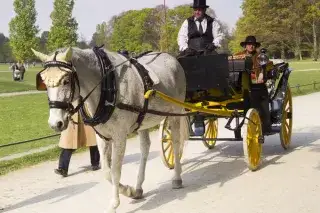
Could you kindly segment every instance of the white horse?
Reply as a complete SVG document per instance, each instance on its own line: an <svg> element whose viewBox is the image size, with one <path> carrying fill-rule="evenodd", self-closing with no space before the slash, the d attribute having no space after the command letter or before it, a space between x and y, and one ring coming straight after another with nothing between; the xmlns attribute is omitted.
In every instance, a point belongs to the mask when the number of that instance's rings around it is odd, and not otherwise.
<svg viewBox="0 0 320 213"><path fill-rule="evenodd" d="M51 104L50 113L48 122L51 128L57 131L62 131L66 129L68 124L69 112L66 107L52 106L52 103L68 104L74 101L80 97L85 97L99 82L101 78L99 63L98 59L94 51L90 49L82 50L78 48L69 48L62 50L55 55L48 55L32 50L37 57L44 62L51 62L54 64L46 68L41 74L42 80L46 87L49 100ZM112 184L112 199L107 210L108 213L116 212L117 207L120 205L119 193L132 198L141 198L143 193L142 185L145 179L145 170L150 146L149 129L159 124L165 117L147 113L138 131L140 141L141 157L136 186L134 187L121 184L120 181L122 164L126 146L126 139L128 134L132 133L137 126L137 122L138 113L125 110L116 107L107 123L98 124L95 128L98 133L97 136L98 145L102 160L101 164L107 180ZM138 59L139 63L147 67L159 80L152 88L184 102L186 90L186 82L184 70L176 58L166 53L156 53L152 52ZM144 84L136 68L123 56L117 53L104 50L114 67L122 62L123 64L115 68L116 96L116 103L123 103L142 108L144 105ZM178 158L180 145L189 138L189 129L187 119L180 117L171 116L169 119L172 136L175 162L174 173L172 180L172 188L182 188L181 169L180 159ZM175 113L184 113L184 109L155 97L150 99L148 108L156 111ZM88 114L93 115L97 108L101 92L100 84L88 98L85 102L87 108ZM70 75L75 71L79 81L79 85L72 86L74 81L75 75ZM60 64L72 63L72 68ZM54 60L61 63L53 63Z"/></svg>

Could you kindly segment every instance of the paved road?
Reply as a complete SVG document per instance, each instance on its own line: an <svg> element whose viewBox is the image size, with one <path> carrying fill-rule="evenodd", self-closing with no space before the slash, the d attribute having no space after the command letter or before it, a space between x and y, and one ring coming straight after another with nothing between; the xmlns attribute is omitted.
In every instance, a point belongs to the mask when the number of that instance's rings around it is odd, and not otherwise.
<svg viewBox="0 0 320 213"><path fill-rule="evenodd" d="M264 165L258 172L251 172L247 170L243 157L242 144L238 142L220 142L215 150L207 151L202 143L188 142L185 149L183 164L183 179L185 188L178 190L172 190L170 178L173 173L164 167L159 156L159 142L156 138L157 132L151 133L153 142L147 167L146 178L144 186L145 198L139 201L134 201L121 196L121 203L118 213L150 212L155 213L276 213L320 213L320 207L320 122L319 117L320 93L294 98L294 127L292 149L287 152L283 151L277 136L268 137L264 145ZM102 171L90 172L85 167L89 165L89 152L73 156L71 161L69 178L61 178L52 172L58 162L49 162L15 172L0 178L0 207L5 208L0 212L21 213L54 213L58 212L79 213L102 213L109 203L111 186L103 178ZM134 185L135 183L139 159L139 147L136 139L131 139L128 144L122 174L122 183ZM231 136L231 132L226 131L222 126L225 120L220 120L220 137Z"/></svg>

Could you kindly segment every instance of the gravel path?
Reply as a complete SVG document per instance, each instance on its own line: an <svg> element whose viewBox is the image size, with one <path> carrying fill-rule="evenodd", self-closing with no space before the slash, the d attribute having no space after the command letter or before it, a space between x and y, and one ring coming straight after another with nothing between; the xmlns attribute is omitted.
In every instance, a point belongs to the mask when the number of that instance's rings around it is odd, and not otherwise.
<svg viewBox="0 0 320 213"><path fill-rule="evenodd" d="M144 183L145 199L136 201L120 196L121 202L118 213L150 212L155 213L278 213L319 213L320 183L320 122L318 110L320 103L320 93L315 93L310 95L294 98L294 126L292 147L288 152L282 149L278 135L267 137L263 149L264 158L263 167L255 172L248 171L244 162L241 142L219 142L215 149L208 151L201 142L189 141L184 151L183 164L183 174L184 188L180 190L172 190L170 178L174 173L163 166L159 153L160 143L157 139L157 132L151 132L152 145L146 172L146 179ZM54 213L58 212L79 213L102 213L108 205L111 193L111 185L104 180L101 170L93 172L86 169L90 162L88 152L72 156L68 178L62 178L53 173L53 169L57 167L57 162L49 162L14 172L0 178L0 207L5 208L0 212L21 213ZM122 182L126 184L135 185L140 153L137 138L132 138L128 143L122 173ZM219 120L219 137L233 136L230 131L224 129L225 120Z"/></svg>
<svg viewBox="0 0 320 213"><path fill-rule="evenodd" d="M9 97L23 95L35 94L46 93L46 91L39 91L35 90L32 90L28 91L15 92L5 93L0 93L0 97Z"/></svg>

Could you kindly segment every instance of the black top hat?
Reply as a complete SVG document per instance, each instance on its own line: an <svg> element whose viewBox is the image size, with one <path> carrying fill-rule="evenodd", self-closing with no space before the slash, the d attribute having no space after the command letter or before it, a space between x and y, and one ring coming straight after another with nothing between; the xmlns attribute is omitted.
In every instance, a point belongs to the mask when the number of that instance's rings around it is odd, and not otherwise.
<svg viewBox="0 0 320 213"><path fill-rule="evenodd" d="M239 44L243 47L245 47L246 44L254 44L257 48L261 46L261 43L256 41L256 40L255 36L247 36L245 40L246 41L244 41Z"/></svg>
<svg viewBox="0 0 320 213"><path fill-rule="evenodd" d="M206 0L194 0L193 6L190 7L195 8L207 8L210 6L206 5Z"/></svg>

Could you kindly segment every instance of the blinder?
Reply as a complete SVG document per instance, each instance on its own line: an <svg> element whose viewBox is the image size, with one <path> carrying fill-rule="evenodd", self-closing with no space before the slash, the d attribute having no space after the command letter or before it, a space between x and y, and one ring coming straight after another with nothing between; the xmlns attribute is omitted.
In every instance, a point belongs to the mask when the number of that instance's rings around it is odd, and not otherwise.
<svg viewBox="0 0 320 213"><path fill-rule="evenodd" d="M41 77L41 75L42 71L40 72L36 75L36 89L39 91L46 91L47 89L47 88Z"/></svg>
<svg viewBox="0 0 320 213"><path fill-rule="evenodd" d="M69 111L72 115L73 114L74 108L72 104L73 99L75 94L76 84L78 85L78 89L80 90L79 85L79 80L77 74L74 70L74 68L72 64L59 61L55 61L55 57L53 61L49 61L44 64L44 69L37 74L36 77L36 86L37 90L42 91L48 90L47 89L47 88L41 77L41 73L45 70L50 67L58 67L59 69L64 68L71 70L70 74L68 74L69 76L71 89L70 87L70 97L69 97L67 102L57 101L48 101L49 103L49 107L50 109L55 108Z"/></svg>

